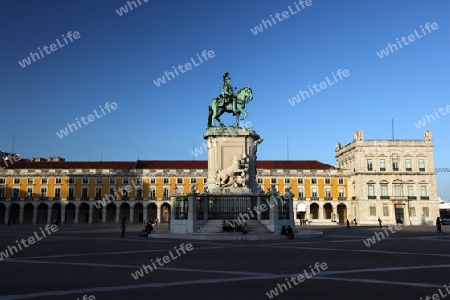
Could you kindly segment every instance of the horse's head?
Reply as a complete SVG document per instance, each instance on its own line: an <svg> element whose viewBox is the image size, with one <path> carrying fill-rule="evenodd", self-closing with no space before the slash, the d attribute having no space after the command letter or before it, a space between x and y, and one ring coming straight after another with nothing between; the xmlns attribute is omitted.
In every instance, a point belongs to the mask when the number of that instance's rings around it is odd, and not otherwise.
<svg viewBox="0 0 450 300"><path fill-rule="evenodd" d="M253 95L252 90L251 88L247 86L246 88L245 86L245 88L247 95L248 101L252 101L253 99Z"/></svg>
<svg viewBox="0 0 450 300"><path fill-rule="evenodd" d="M253 97L252 90L249 86L243 88L237 93L237 97L240 98L245 101L246 99L248 102L252 101Z"/></svg>

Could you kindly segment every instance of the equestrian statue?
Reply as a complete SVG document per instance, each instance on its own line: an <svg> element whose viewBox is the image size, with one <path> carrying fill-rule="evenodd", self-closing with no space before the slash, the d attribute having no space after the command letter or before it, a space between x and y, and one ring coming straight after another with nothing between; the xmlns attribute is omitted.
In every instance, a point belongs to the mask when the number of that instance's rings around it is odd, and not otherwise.
<svg viewBox="0 0 450 300"><path fill-rule="evenodd" d="M208 123L208 127L216 127L214 119L218 121L221 127L225 127L225 126L220 119L220 117L224 112L231 113L236 117L236 122L235 126L239 126L239 121L245 120L248 114L245 110L245 105L253 99L252 89L249 87L245 87L241 89L234 96L233 89L230 83L231 79L228 72L223 74L223 82L224 80L222 91L219 97L213 99L209 106ZM240 114L244 114L242 118L240 118Z"/></svg>

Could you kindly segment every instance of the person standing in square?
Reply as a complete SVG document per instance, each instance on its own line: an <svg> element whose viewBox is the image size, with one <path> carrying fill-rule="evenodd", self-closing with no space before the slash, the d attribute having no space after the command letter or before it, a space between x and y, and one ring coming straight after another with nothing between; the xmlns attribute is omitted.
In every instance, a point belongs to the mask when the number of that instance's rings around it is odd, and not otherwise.
<svg viewBox="0 0 450 300"><path fill-rule="evenodd" d="M126 223L125 225L126 221L126 218L122 218L121 227L122 232L121 236L123 239L126 228Z"/></svg>
<svg viewBox="0 0 450 300"><path fill-rule="evenodd" d="M437 234L442 234L442 223L440 217L437 217L436 222Z"/></svg>

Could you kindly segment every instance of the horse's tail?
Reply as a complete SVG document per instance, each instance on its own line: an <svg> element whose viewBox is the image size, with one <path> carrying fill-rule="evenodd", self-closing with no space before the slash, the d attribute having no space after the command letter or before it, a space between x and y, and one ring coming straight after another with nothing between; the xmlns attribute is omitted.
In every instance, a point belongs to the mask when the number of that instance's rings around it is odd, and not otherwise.
<svg viewBox="0 0 450 300"><path fill-rule="evenodd" d="M211 127L212 125L212 121L213 123L212 117L213 111L211 105L208 108L208 127Z"/></svg>

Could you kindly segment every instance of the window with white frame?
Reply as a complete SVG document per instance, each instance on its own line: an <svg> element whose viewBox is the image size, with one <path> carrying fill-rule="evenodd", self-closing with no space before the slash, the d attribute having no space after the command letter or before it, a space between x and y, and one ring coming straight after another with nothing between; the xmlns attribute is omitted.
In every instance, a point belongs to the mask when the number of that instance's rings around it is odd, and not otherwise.
<svg viewBox="0 0 450 300"><path fill-rule="evenodd" d="M82 184L88 184L89 183L89 179L87 178L82 178Z"/></svg>
<svg viewBox="0 0 450 300"><path fill-rule="evenodd" d="M102 192L102 188L98 188L100 187L96 188L95 196L97 199L101 198Z"/></svg>
<svg viewBox="0 0 450 300"><path fill-rule="evenodd" d="M153 188L152 190L151 188L149 196L151 200L152 199L156 199L156 192Z"/></svg>
<svg viewBox="0 0 450 300"><path fill-rule="evenodd" d="M388 217L389 215L389 207L387 206L383 206L383 215L384 217Z"/></svg>
<svg viewBox="0 0 450 300"><path fill-rule="evenodd" d="M5 196L5 189L4 188L0 188L0 198L4 198Z"/></svg>
<svg viewBox="0 0 450 300"><path fill-rule="evenodd" d="M125 185L129 184L129 178L123 178L123 184Z"/></svg>
<svg viewBox="0 0 450 300"><path fill-rule="evenodd" d="M19 193L21 191L17 188L13 188L13 196L14 198L18 198L19 197Z"/></svg>
<svg viewBox="0 0 450 300"><path fill-rule="evenodd" d="M381 185L381 196L388 196L388 186L386 185Z"/></svg>
<svg viewBox="0 0 450 300"><path fill-rule="evenodd" d="M419 171L425 171L425 160L423 159L419 159L418 161Z"/></svg>
<svg viewBox="0 0 450 300"><path fill-rule="evenodd" d="M61 189L59 188L55 188L55 190L54 197L58 199L61 197Z"/></svg>
<svg viewBox="0 0 450 300"><path fill-rule="evenodd" d="M341 198L341 199L345 197L344 190L344 188L339 188L339 198Z"/></svg>
<svg viewBox="0 0 450 300"><path fill-rule="evenodd" d="M394 185L394 195L398 197L401 196L402 196L402 186L400 185Z"/></svg>
<svg viewBox="0 0 450 300"><path fill-rule="evenodd" d="M386 169L385 159L380 159L379 162L380 167L380 171L385 171Z"/></svg>
<svg viewBox="0 0 450 300"><path fill-rule="evenodd" d="M47 188L41 188L41 190L40 197L43 198L47 197Z"/></svg>
<svg viewBox="0 0 450 300"><path fill-rule="evenodd" d="M20 179L18 178L14 178L14 184L20 184Z"/></svg>
<svg viewBox="0 0 450 300"><path fill-rule="evenodd" d="M5 184L5 178L0 178L0 184Z"/></svg>
<svg viewBox="0 0 450 300"><path fill-rule="evenodd" d="M330 178L326 178L325 180L325 184L330 184L331 182Z"/></svg>
<svg viewBox="0 0 450 300"><path fill-rule="evenodd" d="M62 183L62 179L58 177L58 178L55 179L55 183L57 184L61 184Z"/></svg>
<svg viewBox="0 0 450 300"><path fill-rule="evenodd" d="M163 191L163 198L165 199L169 199L169 190L168 188L164 188Z"/></svg>
<svg viewBox="0 0 450 300"><path fill-rule="evenodd" d="M298 184L303 184L303 178L298 178Z"/></svg>
<svg viewBox="0 0 450 300"><path fill-rule="evenodd" d="M406 171L412 171L412 166L411 159L406 159L405 161L405 165Z"/></svg>
<svg viewBox="0 0 450 300"><path fill-rule="evenodd" d="M109 178L109 184L111 185L115 185L116 181L115 178Z"/></svg>
<svg viewBox="0 0 450 300"><path fill-rule="evenodd" d="M96 178L96 184L101 185L102 183L102 178Z"/></svg>
<svg viewBox="0 0 450 300"><path fill-rule="evenodd" d="M69 178L69 184L74 184L75 183L75 179L73 178Z"/></svg>
<svg viewBox="0 0 450 300"><path fill-rule="evenodd" d="M344 179L340 178L339 180L338 178L338 183L340 184L344 184Z"/></svg>
<svg viewBox="0 0 450 300"><path fill-rule="evenodd" d="M303 188L299 188L298 191L298 197L300 198L304 198L304 189Z"/></svg>
<svg viewBox="0 0 450 300"><path fill-rule="evenodd" d="M368 186L368 196L373 196L371 197L375 196L375 189L374 185L370 184Z"/></svg>
<svg viewBox="0 0 450 300"><path fill-rule="evenodd" d="M150 178L150 184L155 184L156 182L156 178ZM194 179L195 179L195 178L194 177Z"/></svg>
<svg viewBox="0 0 450 300"><path fill-rule="evenodd" d="M263 179L261 178L257 178L257 182L258 184L262 184L263 183Z"/></svg>
<svg viewBox="0 0 450 300"><path fill-rule="evenodd" d="M376 216L376 206L370 206L369 209L369 215L372 216Z"/></svg>
<svg viewBox="0 0 450 300"><path fill-rule="evenodd" d="M27 188L27 197L32 198L33 196L33 188Z"/></svg>
<svg viewBox="0 0 450 300"><path fill-rule="evenodd" d="M271 184L276 184L277 182L276 178L271 178Z"/></svg>
<svg viewBox="0 0 450 300"><path fill-rule="evenodd" d="M68 197L70 198L74 198L74 188L73 187L69 187L69 193Z"/></svg>
<svg viewBox="0 0 450 300"><path fill-rule="evenodd" d="M410 197L414 196L414 187L412 186L407 186L408 196Z"/></svg>
<svg viewBox="0 0 450 300"><path fill-rule="evenodd" d="M373 169L373 164L372 159L367 159L367 169L368 171L372 171Z"/></svg>
<svg viewBox="0 0 450 300"><path fill-rule="evenodd" d="M398 158L392 158L392 167L393 171L398 171L399 169Z"/></svg>
<svg viewBox="0 0 450 300"><path fill-rule="evenodd" d="M424 197L428 196L427 191L427 187L425 186L421 186L420 188L421 192L421 196Z"/></svg>
<svg viewBox="0 0 450 300"><path fill-rule="evenodd" d="M183 184L183 178L177 178L177 184Z"/></svg>
<svg viewBox="0 0 450 300"><path fill-rule="evenodd" d="M325 197L327 198L331 198L331 188L326 188L325 191Z"/></svg>
<svg viewBox="0 0 450 300"><path fill-rule="evenodd" d="M42 178L41 180L41 184L47 184L48 183L48 179L46 178Z"/></svg>
<svg viewBox="0 0 450 300"><path fill-rule="evenodd" d="M27 184L34 184L34 182L33 178L28 178L27 180Z"/></svg>
<svg viewBox="0 0 450 300"><path fill-rule="evenodd" d="M429 208L427 207L423 207L422 210L423 214L425 217L429 217Z"/></svg>
<svg viewBox="0 0 450 300"><path fill-rule="evenodd" d="M317 192L317 188L312 188L312 191L311 196L313 199L317 199L318 197Z"/></svg>
<svg viewBox="0 0 450 300"><path fill-rule="evenodd" d="M311 178L311 184L317 184L317 179L315 178Z"/></svg>
<svg viewBox="0 0 450 300"><path fill-rule="evenodd" d="M196 184L196 178L191 178L190 181L191 184Z"/></svg>
<svg viewBox="0 0 450 300"><path fill-rule="evenodd" d="M284 180L285 184L290 184L290 178L285 178Z"/></svg>
<svg viewBox="0 0 450 300"><path fill-rule="evenodd" d="M164 178L163 181L164 184L169 184L169 178Z"/></svg>

